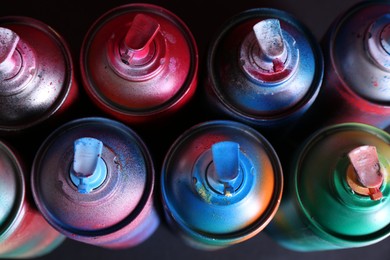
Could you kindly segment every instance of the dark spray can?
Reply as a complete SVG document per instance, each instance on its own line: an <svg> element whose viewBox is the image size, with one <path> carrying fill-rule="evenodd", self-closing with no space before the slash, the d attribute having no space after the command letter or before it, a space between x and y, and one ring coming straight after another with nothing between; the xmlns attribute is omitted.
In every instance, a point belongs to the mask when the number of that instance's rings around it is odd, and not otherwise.
<svg viewBox="0 0 390 260"><path fill-rule="evenodd" d="M267 226L266 231L273 239L286 248L299 251L314 251L361 247L376 243L390 236L390 135L382 130L369 125L357 123L344 123L324 128L315 133L304 142L291 164L291 168L286 172L289 176L280 207L272 222Z"/></svg>
<svg viewBox="0 0 390 260"><path fill-rule="evenodd" d="M282 192L283 182L282 170L278 158L271 145L265 138L252 128L241 123L230 121L209 121L194 126L182 134L172 145L165 158L162 170L161 183L161 189L164 209L168 222L171 226L190 245L196 248L206 250L220 249L249 239L259 233L271 220L278 208Z"/></svg>
<svg viewBox="0 0 390 260"><path fill-rule="evenodd" d="M229 19L211 44L207 59L207 96L213 107L221 114L249 124L253 126L264 128L285 126L301 116L311 105L317 96L323 75L323 56L319 45L311 33L307 28L288 13L275 9L259 8L245 11Z"/></svg>
<svg viewBox="0 0 390 260"><path fill-rule="evenodd" d="M124 248L138 245L152 235L159 223L159 219L153 203L154 173L154 168L147 148L135 132L121 123L106 118L81 118L67 123L52 133L42 145L35 157L32 173L32 182L34 199L43 215L52 226L69 238L94 245L110 248Z"/></svg>
<svg viewBox="0 0 390 260"><path fill-rule="evenodd" d="M150 122L172 114L177 111L190 100L194 93L197 84L198 56L197 46L191 32L181 19L169 11L161 7L147 4L129 4L111 10L98 19L92 26L85 37L80 56L82 78L85 88L92 101L102 110L119 120L130 124Z"/></svg>
<svg viewBox="0 0 390 260"><path fill-rule="evenodd" d="M390 3L386 1L364 1L350 8L335 20L323 41L326 64L324 83L313 109L313 113L308 124L320 127L332 124L348 122L356 122L369 124L383 129L390 124L390 19Z"/></svg>
<svg viewBox="0 0 390 260"><path fill-rule="evenodd" d="M78 91L74 76L72 58L67 44L63 38L49 26L40 21L27 17L0 17L0 24L0 133L14 133L31 127L52 118L56 118L69 109L76 99Z"/></svg>
<svg viewBox="0 0 390 260"><path fill-rule="evenodd" d="M35 206L30 189L25 167L21 159L12 148L0 140L0 258L28 258L41 256L50 252L59 246L63 241L66 238L50 226L43 217Z"/></svg>

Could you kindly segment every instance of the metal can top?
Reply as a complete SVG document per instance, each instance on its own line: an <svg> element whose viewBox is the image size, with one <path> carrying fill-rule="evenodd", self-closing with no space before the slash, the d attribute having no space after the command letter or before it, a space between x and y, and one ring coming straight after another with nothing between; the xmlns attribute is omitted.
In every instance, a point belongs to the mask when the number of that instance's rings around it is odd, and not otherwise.
<svg viewBox="0 0 390 260"><path fill-rule="evenodd" d="M337 73L346 89L369 101L389 106L390 102L390 64L390 5L388 1L365 1L352 7L335 22L330 32L330 63Z"/></svg>
<svg viewBox="0 0 390 260"><path fill-rule="evenodd" d="M301 149L296 163L293 169L295 190L297 194L299 203L311 224L333 236L344 241L371 241L386 237L390 234L390 135L382 130L368 125L355 123L347 123L332 126L321 130L308 139ZM362 157L364 163L358 167L351 162L348 154L356 148L363 147L376 147L378 162L370 166L369 156ZM367 180L363 180L355 172L362 168L370 168L380 168L381 181L374 187L365 187ZM364 191L371 193L371 188L377 188L372 197ZM381 197L375 198L375 194L382 193ZM378 176L373 176L376 180Z"/></svg>
<svg viewBox="0 0 390 260"><path fill-rule="evenodd" d="M323 57L318 42L307 28L288 13L276 9L258 8L245 11L229 19L212 43L208 54L207 67L211 89L222 104L233 114L256 124L266 120L270 122L288 118L311 105L318 93L323 76Z"/></svg>
<svg viewBox="0 0 390 260"><path fill-rule="evenodd" d="M265 138L253 129L243 124L231 121L211 121L196 125L185 132L174 142L167 154L163 164L161 180L163 201L169 215L191 237L210 245L225 246L250 238L262 230L270 221L278 208L281 196L283 184L282 170L277 156L272 147Z"/></svg>
<svg viewBox="0 0 390 260"><path fill-rule="evenodd" d="M34 199L43 215L52 226L67 236L101 237L112 234L130 224L136 219L151 197L154 184L154 170L151 158L145 145L135 132L119 122L103 118L82 118L68 123L54 131L41 146L35 157L31 176ZM88 147L88 140L92 141L92 150ZM90 167L94 167L98 170L89 172ZM95 150L100 155L97 157L93 157ZM93 166L94 161L98 166ZM85 176L81 176L86 172Z"/></svg>
<svg viewBox="0 0 390 260"><path fill-rule="evenodd" d="M107 109L123 116L137 117L152 115L166 110L178 103L184 95L191 90L196 82L198 66L198 55L197 46L191 32L181 19L169 11L161 7L148 4L130 4L115 8L106 13L93 24L85 37L82 47L80 61L84 86L95 102Z"/></svg>
<svg viewBox="0 0 390 260"><path fill-rule="evenodd" d="M25 193L24 188L24 182L23 171L20 164L18 159L10 148L4 142L0 142L0 209L0 238L2 238L7 232L17 218L15 217L21 209L22 205L23 205L22 201Z"/></svg>
<svg viewBox="0 0 390 260"><path fill-rule="evenodd" d="M27 128L45 120L57 111L62 105L69 93L73 78L73 66L71 56L67 45L62 37L49 26L37 20L27 17L11 16L11 17L0 17L0 39L1 37L0 52L0 130L8 131L19 130Z"/></svg>

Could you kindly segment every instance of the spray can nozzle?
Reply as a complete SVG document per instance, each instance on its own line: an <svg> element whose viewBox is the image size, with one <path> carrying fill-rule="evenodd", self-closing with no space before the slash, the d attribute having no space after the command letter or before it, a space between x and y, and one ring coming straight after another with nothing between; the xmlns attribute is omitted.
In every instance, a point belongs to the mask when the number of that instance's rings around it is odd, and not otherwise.
<svg viewBox="0 0 390 260"><path fill-rule="evenodd" d="M383 196L380 188L382 184L384 179L383 175L379 161L377 151L375 146L363 145L365 146L360 146L354 149L348 153L349 159L353 168L353 171L349 170L347 174L347 180L350 187L356 192L363 195L368 195L373 200L379 200Z"/></svg>
<svg viewBox="0 0 390 260"><path fill-rule="evenodd" d="M212 156L212 162L207 170L207 174L208 182L214 190L215 190L219 193L226 195L232 195L238 188L242 182L242 175L240 169L240 153L239 144L235 142L229 141L224 141L213 144L211 148Z"/></svg>
<svg viewBox="0 0 390 260"><path fill-rule="evenodd" d="M107 169L106 165L101 157L103 149L103 144L100 140L93 138L86 137L78 139L74 142L74 158L73 163L71 169L70 175L72 182L77 186L79 193L88 193L100 186L104 181L106 177L107 173Z"/></svg>
<svg viewBox="0 0 390 260"><path fill-rule="evenodd" d="M134 19L131 26L128 30L120 50L121 54L121 58L124 63L129 64L134 60L139 62L147 58L151 50L151 45L160 28L160 24L155 20L147 15L141 14L137 14ZM146 60L142 62L147 62Z"/></svg>
<svg viewBox="0 0 390 260"><path fill-rule="evenodd" d="M0 27L0 82L11 78L15 76L19 71L22 65L21 57L16 50L16 48L20 38L16 33L9 29Z"/></svg>
<svg viewBox="0 0 390 260"><path fill-rule="evenodd" d="M381 17L374 22L369 28L366 34L366 47L371 57L376 63L378 65L382 68L389 72L390 68L390 14L386 14Z"/></svg>
<svg viewBox="0 0 390 260"><path fill-rule="evenodd" d="M263 64L267 63L273 63L273 72L278 72L284 69L284 63L287 58L287 52L284 41L281 28L280 23L278 19L266 19L254 25L253 30L256 36L257 41L260 49L261 54L261 58L264 63L259 65L266 68L268 67Z"/></svg>
<svg viewBox="0 0 390 260"><path fill-rule="evenodd" d="M274 65L274 71L276 72L282 70L284 66L284 62L286 58L286 50L279 20L277 19L266 19L256 24L253 28L257 41L259 45L262 57L266 61L271 61Z"/></svg>

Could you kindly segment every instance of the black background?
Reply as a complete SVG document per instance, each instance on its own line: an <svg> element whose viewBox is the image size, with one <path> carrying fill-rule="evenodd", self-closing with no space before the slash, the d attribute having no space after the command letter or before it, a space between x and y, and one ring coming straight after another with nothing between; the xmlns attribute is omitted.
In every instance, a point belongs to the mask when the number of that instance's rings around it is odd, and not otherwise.
<svg viewBox="0 0 390 260"><path fill-rule="evenodd" d="M39 259L109 259L203 259L300 259L390 259L389 238L375 245L363 248L307 253L300 253L287 250L279 246L263 233L243 243L220 250L211 252L200 251L187 246L181 239L168 228L163 219L160 227L146 242L134 248L119 250L110 250L84 244L68 239L58 248L51 253ZM159 5L174 13L184 21L192 32L198 45L200 62L199 84L197 88L203 88L205 59L208 46L211 40L225 21L232 16L242 11L253 8L266 7L277 8L288 12L297 18L310 29L316 38L320 41L333 20L348 8L359 1L353 0L330 0L324 1L302 0L255 0L232 0L226 1L206 0L167 0L165 1L151 1L143 2ZM27 16L40 20L54 28L67 41L74 56L76 74L83 100L78 104L77 113L72 113L74 118L93 115L102 115L88 101L83 92L78 73L79 52L83 38L89 28L96 19L112 8L133 2L116 0L107 1L57 0L40 0L33 1L7 0L0 3L0 16L17 15ZM189 106L181 112L187 120L182 121L172 120L159 130L135 126L133 127L141 136L150 148L156 164L156 171L158 175L163 156L170 143L183 131L194 124L209 118L203 116L201 108L195 103L200 101L195 98ZM26 161L31 159L36 148L47 134L51 132L53 128L47 128L38 135L31 144ZM22 137L10 138L11 142L23 138L32 138L27 133ZM21 148L19 143L15 141L15 146ZM58 125L64 122L58 121Z"/></svg>

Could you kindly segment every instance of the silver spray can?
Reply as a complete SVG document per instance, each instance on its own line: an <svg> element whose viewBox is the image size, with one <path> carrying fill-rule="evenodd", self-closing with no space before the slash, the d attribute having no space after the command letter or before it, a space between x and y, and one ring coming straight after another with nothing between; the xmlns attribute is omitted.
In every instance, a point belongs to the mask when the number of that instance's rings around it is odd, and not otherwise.
<svg viewBox="0 0 390 260"><path fill-rule="evenodd" d="M338 17L331 26L323 41L326 66L325 71L324 84L314 105L308 124L318 128L328 125L349 122L358 122L372 125L384 129L390 122L390 3L386 1L365 1L353 6Z"/></svg>
<svg viewBox="0 0 390 260"><path fill-rule="evenodd" d="M154 173L153 163L147 148L138 135L125 125L109 119L101 118L82 118L68 123L59 128L50 135L38 151L35 158L32 171L32 183L34 199L43 215L52 226L69 238L94 245L110 248L123 248L136 246L151 236L159 224L159 219L153 203Z"/></svg>
<svg viewBox="0 0 390 260"><path fill-rule="evenodd" d="M63 38L49 26L40 21L27 17L0 17L0 133L12 133L27 129L57 116L68 110L77 98L77 87L74 77L72 58L67 44Z"/></svg>

